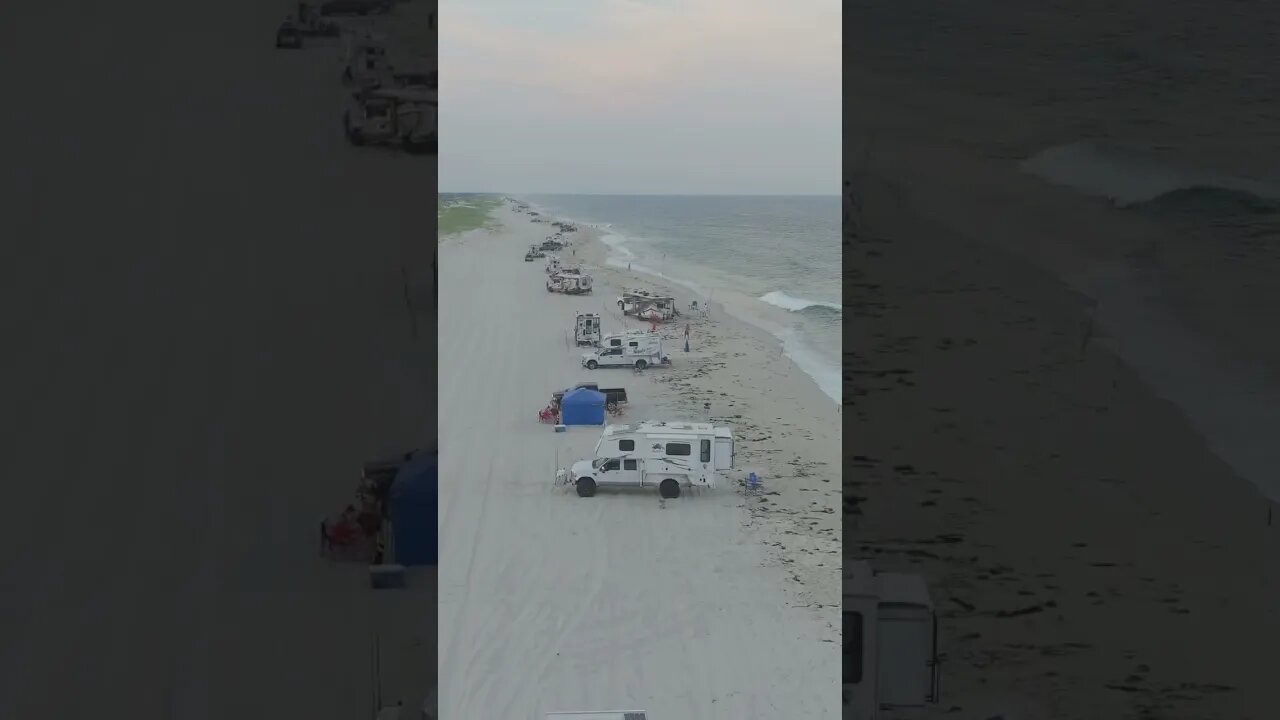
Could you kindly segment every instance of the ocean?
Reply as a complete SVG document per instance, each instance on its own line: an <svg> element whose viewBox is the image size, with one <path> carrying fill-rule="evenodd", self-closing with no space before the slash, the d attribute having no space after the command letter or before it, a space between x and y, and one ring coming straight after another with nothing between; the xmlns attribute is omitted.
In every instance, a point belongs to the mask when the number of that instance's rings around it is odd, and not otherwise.
<svg viewBox="0 0 1280 720"><path fill-rule="evenodd" d="M900 126L875 128L881 134L961 148L972 155L1016 164L1030 182L1048 181L1066 191L1107 202L1118 219L1148 223L1154 243L1113 266L1099 268L1092 278L1100 322L1127 363L1140 372L1154 392L1180 407L1222 458L1278 501L1280 452L1273 440L1280 427L1280 343L1273 332L1280 294L1280 73L1274 72L1280 4L1259 0L1218 3L1184 0L1113 3L1054 0L1038 3L979 0L962 3L903 0L860 5L844 39L851 53L853 94L883 92L910 109Z"/></svg>
<svg viewBox="0 0 1280 720"><path fill-rule="evenodd" d="M528 195L520 198L547 214L599 229L611 252L608 264L665 279L722 305L733 316L766 330L781 340L783 351L837 403L841 401L841 198L837 196L662 196Z"/></svg>

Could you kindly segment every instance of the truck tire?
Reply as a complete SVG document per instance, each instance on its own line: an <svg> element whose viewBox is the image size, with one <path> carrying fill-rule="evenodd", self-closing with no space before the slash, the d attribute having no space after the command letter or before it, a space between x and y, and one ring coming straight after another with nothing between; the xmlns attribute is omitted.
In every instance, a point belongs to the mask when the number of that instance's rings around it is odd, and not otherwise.
<svg viewBox="0 0 1280 720"><path fill-rule="evenodd" d="M659 485L659 492L661 497L669 499L679 498L680 492L680 485L676 479L668 478L661 481Z"/></svg>
<svg viewBox="0 0 1280 720"><path fill-rule="evenodd" d="M636 361L635 366L637 370L644 370L647 365L646 360L640 359Z"/></svg>
<svg viewBox="0 0 1280 720"><path fill-rule="evenodd" d="M596 491L596 484L593 478L589 477L582 477L577 480L575 484L578 496L583 497L593 497Z"/></svg>
<svg viewBox="0 0 1280 720"><path fill-rule="evenodd" d="M586 367L592 371L598 367L598 363L594 360L588 360Z"/></svg>

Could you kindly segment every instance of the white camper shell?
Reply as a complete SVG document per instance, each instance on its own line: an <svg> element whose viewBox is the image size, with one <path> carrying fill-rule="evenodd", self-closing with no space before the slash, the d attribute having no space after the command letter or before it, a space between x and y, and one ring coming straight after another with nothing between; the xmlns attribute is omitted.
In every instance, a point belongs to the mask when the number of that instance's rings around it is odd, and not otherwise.
<svg viewBox="0 0 1280 720"><path fill-rule="evenodd" d="M882 710L901 708L919 708L938 701L939 668L937 650L937 622L935 610L923 577L915 574L875 573L866 561L853 561L845 563L843 583L843 683L846 720L880 720Z"/></svg>
<svg viewBox="0 0 1280 720"><path fill-rule="evenodd" d="M343 81L359 87L371 88L381 85L390 77L391 67L388 61L384 39L381 35L371 33L361 36L347 35L345 43Z"/></svg>
<svg viewBox="0 0 1280 720"><path fill-rule="evenodd" d="M596 346L601 343L601 333L600 316L596 313L587 313L577 312L575 319L575 325L574 336L576 345L581 346L585 345Z"/></svg>
<svg viewBox="0 0 1280 720"><path fill-rule="evenodd" d="M664 351L660 336L652 333L622 337L617 345L613 344L614 338L606 340L610 344L590 352L584 353L581 358L582 366L592 370L601 367L633 367L640 371L650 366L667 364L671 361Z"/></svg>
<svg viewBox="0 0 1280 720"><path fill-rule="evenodd" d="M597 345L601 347L613 347L636 346L651 339L661 339L654 332L644 329L632 329L602 335Z"/></svg>
<svg viewBox="0 0 1280 720"><path fill-rule="evenodd" d="M592 286L592 279L590 275L573 272L561 272L549 277L546 283L546 289L550 292L558 292L571 295L591 294Z"/></svg>
<svg viewBox="0 0 1280 720"><path fill-rule="evenodd" d="M657 487L663 498L678 498L682 488L715 488L722 474L734 468L735 442L731 428L704 423L647 421L633 424L607 426L596 445L593 459L575 462L569 469L557 471L557 485L574 485L579 496L592 497L598 487Z"/></svg>
<svg viewBox="0 0 1280 720"><path fill-rule="evenodd" d="M607 711L581 712L548 712L546 720L646 720L649 716L642 710L609 710Z"/></svg>

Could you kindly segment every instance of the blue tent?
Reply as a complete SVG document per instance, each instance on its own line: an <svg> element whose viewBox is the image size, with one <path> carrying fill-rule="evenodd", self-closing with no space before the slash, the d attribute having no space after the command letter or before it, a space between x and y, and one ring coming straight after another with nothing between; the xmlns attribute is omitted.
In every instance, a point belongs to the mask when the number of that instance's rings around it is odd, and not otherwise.
<svg viewBox="0 0 1280 720"><path fill-rule="evenodd" d="M577 388L566 393L561 400L561 422L565 425L601 425L605 424L606 396L602 393L586 388Z"/></svg>
<svg viewBox="0 0 1280 720"><path fill-rule="evenodd" d="M393 562L404 566L438 565L438 493L437 452L418 451L398 471L389 490L390 518L394 535Z"/></svg>

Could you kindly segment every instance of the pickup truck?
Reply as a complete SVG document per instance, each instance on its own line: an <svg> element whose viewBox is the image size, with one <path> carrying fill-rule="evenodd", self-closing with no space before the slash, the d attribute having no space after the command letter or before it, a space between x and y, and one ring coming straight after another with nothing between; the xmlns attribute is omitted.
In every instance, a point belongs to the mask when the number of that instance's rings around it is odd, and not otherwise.
<svg viewBox="0 0 1280 720"><path fill-rule="evenodd" d="M590 389L606 395L606 405L620 405L628 402L627 395L624 388L600 388L597 383L591 382L584 382L562 391L555 392L552 396L552 405L558 407L563 396L567 391L583 388Z"/></svg>

